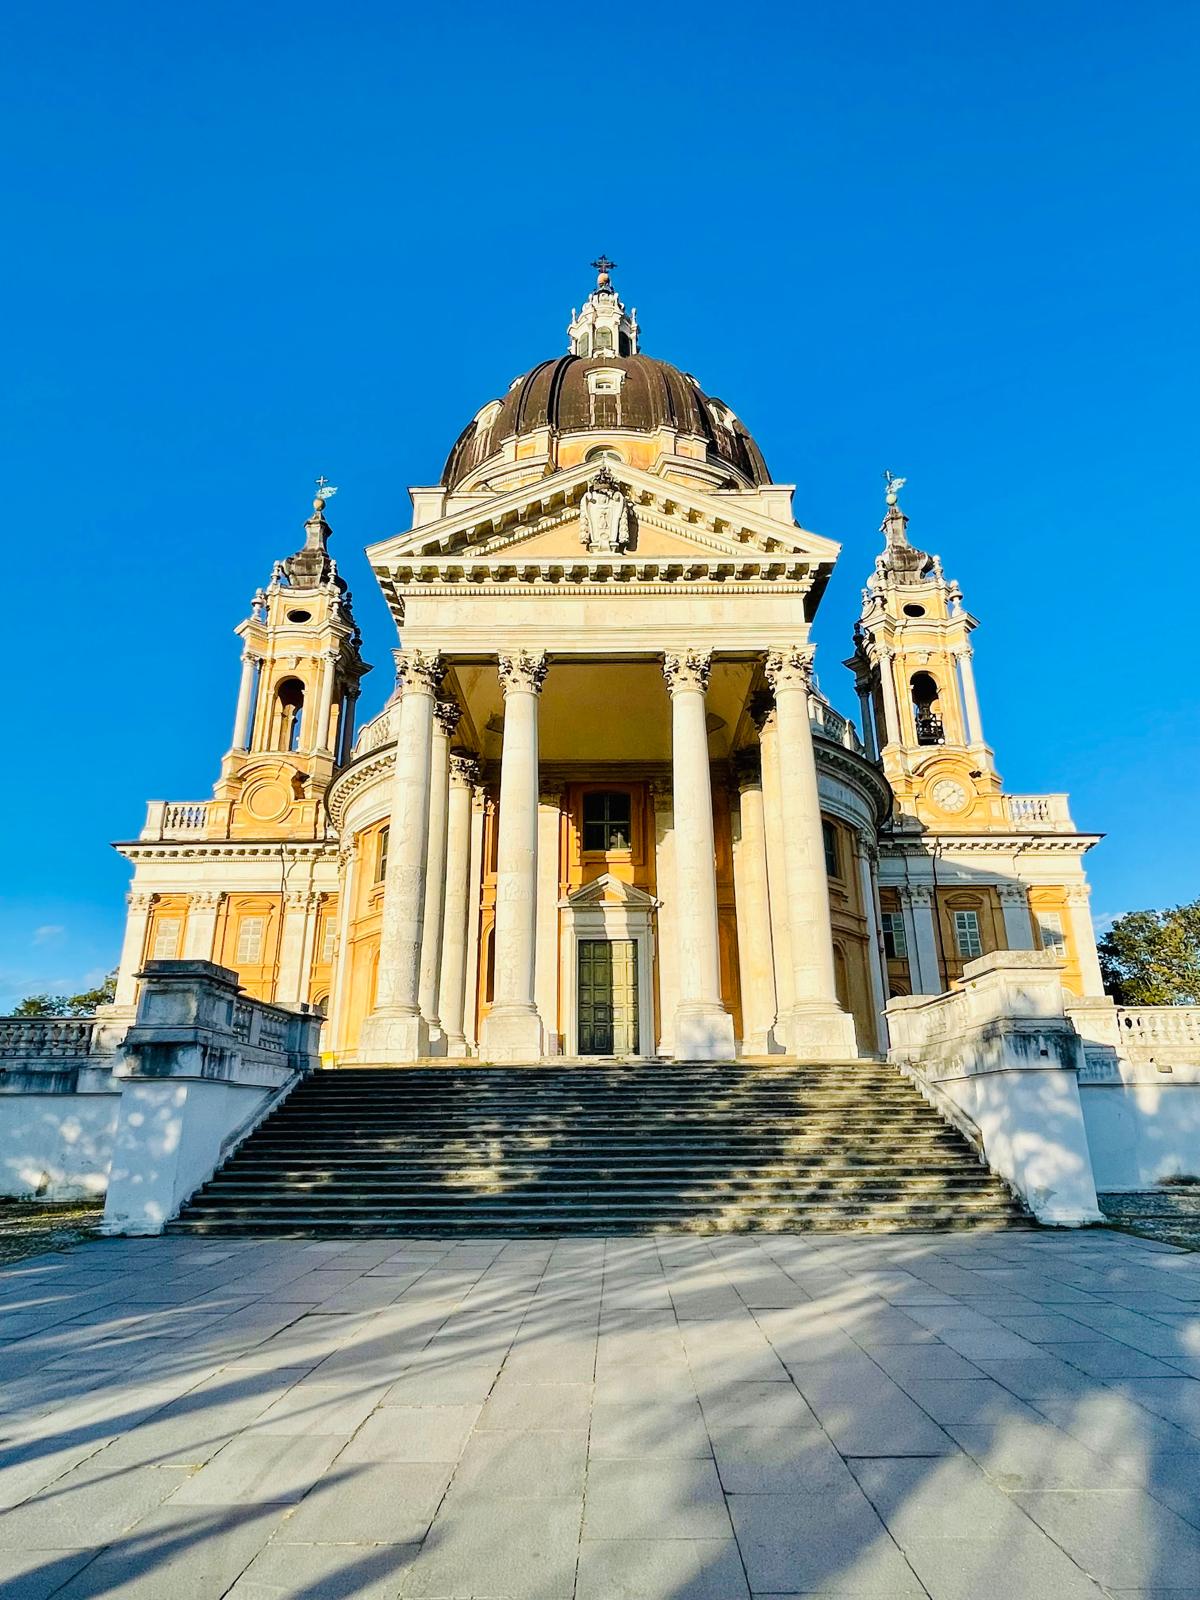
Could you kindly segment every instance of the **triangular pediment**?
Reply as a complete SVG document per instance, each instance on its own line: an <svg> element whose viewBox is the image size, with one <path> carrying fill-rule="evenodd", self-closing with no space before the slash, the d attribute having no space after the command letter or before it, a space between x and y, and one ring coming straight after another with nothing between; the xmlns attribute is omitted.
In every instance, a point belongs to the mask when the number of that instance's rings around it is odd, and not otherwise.
<svg viewBox="0 0 1200 1600"><path fill-rule="evenodd" d="M580 500L601 468L595 461L556 473L370 547L367 554L380 579L402 571L454 564L467 567L510 560L522 562L600 562L652 560L803 562L813 567L831 567L840 548L836 543L769 515L751 494L725 493L679 484L623 463L604 462L630 506L630 547L619 552L588 550L581 539Z"/></svg>
<svg viewBox="0 0 1200 1600"><path fill-rule="evenodd" d="M608 872L571 892L559 903L562 907L576 909L604 904L621 905L642 910L652 910L659 902L651 895Z"/></svg>

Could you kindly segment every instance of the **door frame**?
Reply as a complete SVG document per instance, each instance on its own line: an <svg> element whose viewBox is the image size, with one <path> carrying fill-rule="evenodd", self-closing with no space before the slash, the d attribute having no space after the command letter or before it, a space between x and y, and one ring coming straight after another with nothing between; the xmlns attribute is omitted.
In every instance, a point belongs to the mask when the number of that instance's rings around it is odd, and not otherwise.
<svg viewBox="0 0 1200 1600"><path fill-rule="evenodd" d="M638 983L638 1048L634 1059L654 1056L654 914L660 903L652 896L606 873L558 902L562 914L562 1030L564 1055L578 1055L578 947L580 940L632 940L636 942Z"/></svg>

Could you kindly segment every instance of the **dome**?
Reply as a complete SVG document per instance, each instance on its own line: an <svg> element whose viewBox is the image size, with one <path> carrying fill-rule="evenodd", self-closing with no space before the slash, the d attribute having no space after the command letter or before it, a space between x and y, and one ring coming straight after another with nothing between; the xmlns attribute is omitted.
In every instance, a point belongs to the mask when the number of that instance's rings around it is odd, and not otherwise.
<svg viewBox="0 0 1200 1600"><path fill-rule="evenodd" d="M605 354L591 359L569 354L543 362L513 382L504 397L485 406L465 429L450 452L440 481L452 491L501 448L502 441L548 428L558 435L595 431L619 438L622 433L652 434L665 429L703 439L709 464L729 467L735 477L756 486L772 481L763 456L748 430L724 403L703 393L694 377L663 361L640 354L620 356Z"/></svg>
<svg viewBox="0 0 1200 1600"><path fill-rule="evenodd" d="M613 264L603 257L593 263L599 274L596 287L568 324L569 354L543 362L512 382L504 396L485 405L461 434L447 460L440 482L452 492L474 478L476 484L493 476L481 469L494 461L498 468L548 451L550 467L566 465L592 454L581 435L600 434L613 453L624 456L622 437L626 438L628 459L642 465L663 455L704 463L705 476L728 477L731 487L760 486L771 481L763 456L748 431L725 403L704 393L694 377L665 362L640 353L636 310L628 314L609 277ZM518 447L520 438L541 433L538 445ZM557 448L566 438L572 441L567 450ZM661 444L650 444L648 436L657 436Z"/></svg>

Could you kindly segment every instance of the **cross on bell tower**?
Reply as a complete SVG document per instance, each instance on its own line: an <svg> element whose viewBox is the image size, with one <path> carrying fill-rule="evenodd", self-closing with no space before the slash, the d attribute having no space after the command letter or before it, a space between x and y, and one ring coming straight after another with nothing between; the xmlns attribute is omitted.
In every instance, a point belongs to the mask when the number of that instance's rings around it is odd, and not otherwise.
<svg viewBox="0 0 1200 1600"><path fill-rule="evenodd" d="M612 284L611 275L617 265L603 253L590 263L597 274L597 283L578 314L573 310L568 330L570 354L583 358L626 357L638 354L638 329L635 309L628 314Z"/></svg>

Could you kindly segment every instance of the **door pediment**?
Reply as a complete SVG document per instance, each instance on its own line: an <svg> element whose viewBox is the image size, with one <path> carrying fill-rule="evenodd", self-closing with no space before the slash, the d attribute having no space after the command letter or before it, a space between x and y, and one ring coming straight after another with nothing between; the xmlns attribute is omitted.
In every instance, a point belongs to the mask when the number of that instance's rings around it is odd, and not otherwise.
<svg viewBox="0 0 1200 1600"><path fill-rule="evenodd" d="M601 907L606 905L648 912L656 908L659 903L655 897L608 872L571 892L559 902L560 908L576 910Z"/></svg>

